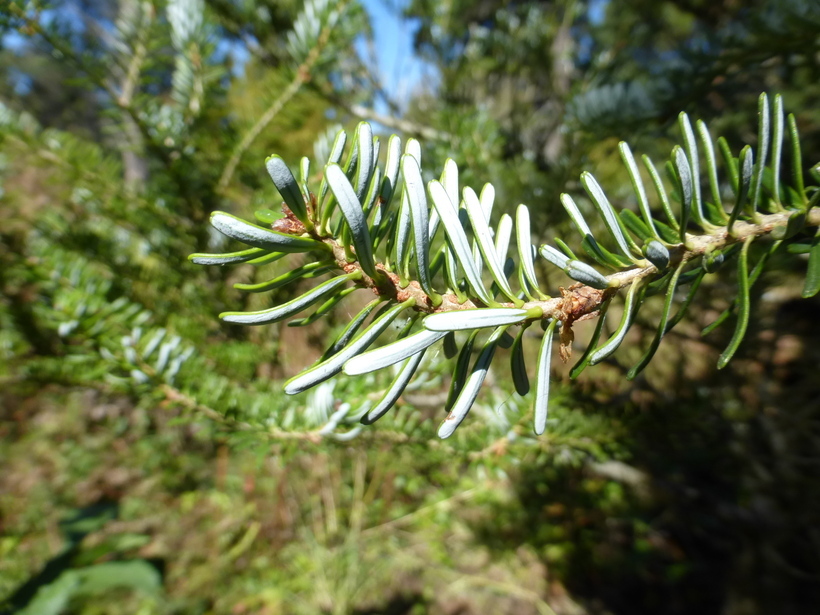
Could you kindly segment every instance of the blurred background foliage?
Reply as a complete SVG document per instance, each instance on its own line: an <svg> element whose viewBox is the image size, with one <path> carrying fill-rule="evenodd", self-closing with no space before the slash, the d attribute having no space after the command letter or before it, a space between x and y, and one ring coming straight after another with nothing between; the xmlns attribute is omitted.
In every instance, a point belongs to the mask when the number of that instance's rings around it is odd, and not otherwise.
<svg viewBox="0 0 820 615"><path fill-rule="evenodd" d="M389 382L384 376L345 378L293 399L280 392L281 380L308 365L357 310L353 306L303 327L242 328L219 324L217 312L268 306L270 294L242 296L231 285L263 278L254 267L202 268L189 265L186 254L223 247L205 222L215 208L245 216L280 202L262 164L275 151L295 166L300 156L327 150L328 131L373 117L380 132L421 137L428 170L454 157L467 184L495 183L500 210L530 204L536 242L568 230L556 195L576 190L580 170L591 170L615 199L631 192L615 146L621 138L654 158L669 153L679 110L704 119L733 145L754 141L757 95L777 91L799 123L805 165L820 161L820 6L811 0L449 1L333 0L2 0L0 12L0 467L0 613L314 613L803 614L820 602L820 410L818 300L799 300L806 261L779 255L755 288L750 334L739 356L721 373L712 367L728 332L698 335L733 299L733 285L714 273L687 324L673 331L645 375L627 386L620 361L613 361L571 383L559 364L547 437L531 437L529 409L500 370L489 378L471 421L444 443L434 437L447 385L442 356L433 358L390 416L364 431L347 419ZM414 49L432 77L390 88L378 56L384 53L385 11L414 32ZM649 328L633 327L623 366L638 357ZM294 261L267 264L264 276L287 271Z"/></svg>

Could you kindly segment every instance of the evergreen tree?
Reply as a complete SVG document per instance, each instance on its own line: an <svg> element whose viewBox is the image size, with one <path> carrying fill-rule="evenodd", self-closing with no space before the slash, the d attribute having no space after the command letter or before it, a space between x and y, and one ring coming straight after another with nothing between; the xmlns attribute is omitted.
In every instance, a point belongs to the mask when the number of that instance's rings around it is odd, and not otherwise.
<svg viewBox="0 0 820 615"><path fill-rule="evenodd" d="M812 2L410 2L403 10L417 22L416 49L440 74L438 86L388 106L409 111L402 117L379 116L382 127L405 131L400 140L358 121L385 92L356 51L355 40L374 34L360 3L343 0L12 1L3 2L0 75L9 85L0 99L0 196L5 216L0 235L0 378L20 396L36 397L45 386L90 388L159 414L163 408L217 427L209 436L237 447L276 442L283 460L338 459L355 477L355 508L339 526L326 499L327 552L349 575L336 594L337 613L365 607L349 583L379 589L350 572L362 526L393 522L390 494L375 503L363 475L397 476L396 519L465 479L482 485L475 509L443 517L501 556L527 544L546 566L556 612L801 612L815 600L817 481L806 468L817 462L816 295L820 282L817 6ZM364 451L373 464L348 463L348 450ZM292 538L288 552L304 557L303 544ZM565 586L582 606L560 602ZM325 597L300 608L331 609ZM288 571L311 567L295 556Z"/></svg>

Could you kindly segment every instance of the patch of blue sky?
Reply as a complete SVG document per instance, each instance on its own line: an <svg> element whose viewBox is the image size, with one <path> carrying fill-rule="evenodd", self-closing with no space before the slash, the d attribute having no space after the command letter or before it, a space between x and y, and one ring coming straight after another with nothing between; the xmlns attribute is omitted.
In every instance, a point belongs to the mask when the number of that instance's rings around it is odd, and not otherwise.
<svg viewBox="0 0 820 615"><path fill-rule="evenodd" d="M591 0L588 5L587 10L587 18L591 26L596 27L601 25L605 21L607 8L611 0ZM593 37L587 32L576 36L578 48L577 53L577 58L580 65L586 65L590 63L592 59L592 53L594 42Z"/></svg>
<svg viewBox="0 0 820 615"><path fill-rule="evenodd" d="M244 42L226 38L221 38L216 41L214 56L214 61L219 63L230 57L231 69L231 74L236 77L244 77L245 65L251 58L251 53L247 46Z"/></svg>
<svg viewBox="0 0 820 615"><path fill-rule="evenodd" d="M605 18L607 6L610 2L610 0L593 0L589 3L588 16L590 23L596 26L601 25Z"/></svg>
<svg viewBox="0 0 820 615"><path fill-rule="evenodd" d="M22 54L28 44L29 39L14 29L3 34L1 44L3 49L8 49L17 54Z"/></svg>
<svg viewBox="0 0 820 615"><path fill-rule="evenodd" d="M416 20L404 18L403 12L407 5L407 0L361 0L372 24L374 50L370 49L366 40L362 36L357 40L356 47L361 57L368 63L373 56L377 65L371 68L376 72L388 98L397 105L400 112L406 110L406 104L414 94L420 91L435 92L438 86L439 80L437 69L431 64L422 60L415 52L413 46L413 35L418 26ZM378 97L374 102L374 111L381 114L391 114L390 105L382 98Z"/></svg>

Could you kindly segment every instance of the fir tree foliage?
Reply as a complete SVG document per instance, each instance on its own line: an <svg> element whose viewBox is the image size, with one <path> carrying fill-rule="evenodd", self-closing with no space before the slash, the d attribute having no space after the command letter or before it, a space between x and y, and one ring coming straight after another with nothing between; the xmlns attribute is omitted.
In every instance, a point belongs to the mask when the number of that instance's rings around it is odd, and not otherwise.
<svg viewBox="0 0 820 615"><path fill-rule="evenodd" d="M4 96L0 104L0 195L6 216L0 244L0 377L92 387L168 403L232 425L234 429L290 438L352 438L340 415L323 411L305 416L305 404L290 406L272 418L266 409L282 406L283 394L262 380L249 384L260 348L277 350L275 335L249 341L224 336L211 345L207 314L226 305L219 271L165 266L194 250L219 250L224 241L222 234L199 223L222 201L220 179L238 171L225 187L236 204L238 187L254 186L267 175L266 168L252 169L240 159L258 136L258 126L245 126L240 114L231 114L225 100L234 87L230 63L218 49L222 26L213 3L200 0L89 2L83 38L62 2L10 2L3 28L17 28L24 36L24 53L43 57L87 94L91 128L69 127L28 100ZM330 80L329 74L356 54L349 43L362 26L362 9L356 2L319 0L294 4L276 25L281 44L278 66L268 72L278 81L292 80L291 97L308 82ZM264 118L273 126L284 119L276 113L292 98L265 94L261 102L271 108ZM302 91L300 113L318 105L316 95ZM294 148L310 143L317 128L311 127L303 141L288 136ZM48 194L48 206L39 207L31 194ZM300 250L307 240L292 237ZM28 177L38 190L28 190Z"/></svg>
<svg viewBox="0 0 820 615"><path fill-rule="evenodd" d="M350 135L339 131L317 183L310 174L311 162L304 158L296 175L275 155L267 160L268 171L283 199L281 211L258 210L258 225L218 211L210 219L220 232L251 247L225 254L192 254L193 263L216 265L244 262L259 265L295 252L310 252L316 260L284 276L245 290L272 288L317 275L331 276L296 299L257 312L223 312L223 321L255 325L281 321L320 303L310 320L321 316L357 287L369 289L377 296L332 343L321 360L284 384L286 394L298 394L341 373L356 375L399 364L393 383L362 421L369 424L383 415L402 393L430 347L440 342L461 348L453 361L451 386L439 437L450 437L474 404L498 349L510 347L512 376L520 395L529 393L529 375L522 350L525 331L538 322L544 329L535 369L534 430L542 434L547 425L550 364L554 338L563 361L571 359L574 323L598 316L598 325L590 343L570 372L574 379L588 366L605 361L621 346L640 309L656 294L664 303L654 340L627 376L634 379L651 360L661 340L686 314L705 274L735 261L738 296L716 325L734 316L734 335L717 363L722 369L736 353L748 329L751 286L760 275L769 256L786 244L791 252L809 252L809 263L803 295L810 298L820 290L819 193L820 172L815 166L804 179L799 140L793 116L785 118L780 95L759 97L758 138L755 149L748 145L735 155L724 138L714 142L706 125L679 114L681 143L660 168L645 155L639 164L627 143L620 143L620 151L639 211L614 205L593 175L584 171L580 181L601 223L590 225L573 197L565 193L559 198L580 236L576 250L559 237L553 245L532 246L529 210L520 204L515 220L503 213L493 225L495 191L489 183L479 189L460 185L458 164L448 159L439 175L424 183L419 141L390 136L381 157L382 142L364 122ZM575 283L551 289L539 283L533 256L536 252ZM619 323L608 339L601 339L603 318L613 301L623 301ZM396 338L377 346L390 324L407 317ZM764 254L752 264L751 246L761 244ZM654 191L657 205L647 196Z"/></svg>

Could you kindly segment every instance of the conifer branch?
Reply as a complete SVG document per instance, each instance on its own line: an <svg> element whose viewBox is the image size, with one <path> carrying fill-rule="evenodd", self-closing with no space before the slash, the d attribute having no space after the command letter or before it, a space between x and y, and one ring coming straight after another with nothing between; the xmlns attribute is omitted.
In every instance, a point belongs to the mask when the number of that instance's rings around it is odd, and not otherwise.
<svg viewBox="0 0 820 615"><path fill-rule="evenodd" d="M614 206L592 174L584 172L580 179L600 223L591 226L569 194L559 197L580 236L585 262L561 238L537 251L575 282L551 295L538 282L533 260L528 209L519 205L514 222L507 213L491 225L495 190L486 184L479 194L468 186L459 191L458 166L448 160L439 179L422 184L420 143L409 138L403 154L398 136L388 140L384 165L379 165L379 143L366 123L360 124L350 143L342 131L333 144L320 186L310 187L310 162L303 158L298 181L279 157L268 158L268 170L284 201L281 213L265 209L255 213L263 228L216 211L211 222L221 232L254 248L222 255L194 254L190 259L200 264L266 263L292 252L317 252L318 261L261 284L237 286L252 293L272 289L305 277L329 272L332 277L295 300L257 312L227 312L221 317L230 323L265 324L285 319L321 300L325 303L301 322L312 322L337 305L354 287L369 289L377 297L335 339L321 361L286 383L285 392L296 394L343 371L354 376L397 364L400 370L378 404L360 420L368 424L379 418L396 402L430 346L444 339L457 346L456 333L470 331L458 354L445 407L450 413L439 428L440 437L450 437L475 401L498 347L512 345L511 367L517 391L524 396L529 389L521 337L513 343L508 333L540 321L545 330L536 371L535 432L546 429L552 335L557 329L560 357L569 360L575 322L600 317L589 345L571 371L572 378L615 353L650 294L665 294L663 314L654 339L643 358L627 374L631 380L650 362L662 337L678 323L690 306L705 274L717 270L728 258L737 256L738 293L736 330L718 365L723 368L739 348L748 326L749 290L765 264L764 258L752 270L748 263L750 246L768 236L774 239L767 254L782 242L809 239L810 262L804 297L820 292L819 187L802 185L802 171L796 185L784 191L770 169L781 169L778 131L770 165L767 146L758 161L748 145L735 160L724 141L718 141L726 161L734 204L712 203L702 196L701 169L710 182L710 194L719 196L719 176L707 128L697 124L707 154L702 162L688 117L682 113L679 122L686 147L675 147L666 166L679 207L676 214L667 190L650 159L643 157L667 221L656 218L633 155L625 142L619 146L641 214ZM604 315L614 296L625 290L621 320L608 340L599 341ZM405 311L413 315L393 342L368 351L393 320ZM760 96L760 143L771 142L768 96ZM688 293L673 317L671 310L678 290L688 286ZM800 152L796 129L791 129L792 152ZM783 113L779 98L775 98L775 114Z"/></svg>
<svg viewBox="0 0 820 615"><path fill-rule="evenodd" d="M487 306L477 299L460 302L454 292L441 295L442 303L436 307L417 281L411 281L406 287L402 287L399 277L393 273L382 263L377 263L376 267L382 275L375 279L365 274L357 260L350 261L343 246L332 237L323 237L315 236L331 248L337 268L346 273L361 272L361 277L353 281L356 286L370 290L381 299L402 302L412 299L416 302L412 309L425 315L455 311L480 309ZM648 264L643 267L636 267L607 276L608 287L603 290L577 283L567 288L561 288L561 297L524 302L522 309L538 308L542 315L522 322L554 319L564 322L573 322L597 314L603 303L612 297L615 292L631 286L634 282L659 274L659 269L654 265ZM738 222L730 233L727 227L717 227L709 235L687 235L687 245L681 244L670 247L669 267L674 267L687 263L715 251L736 244L740 244L750 238L757 239L771 234L775 229L788 227L789 219L801 212L788 211L760 216L756 223ZM805 227L820 227L820 206L810 209L805 220ZM511 302L501 302L500 307L513 308L518 307Z"/></svg>

